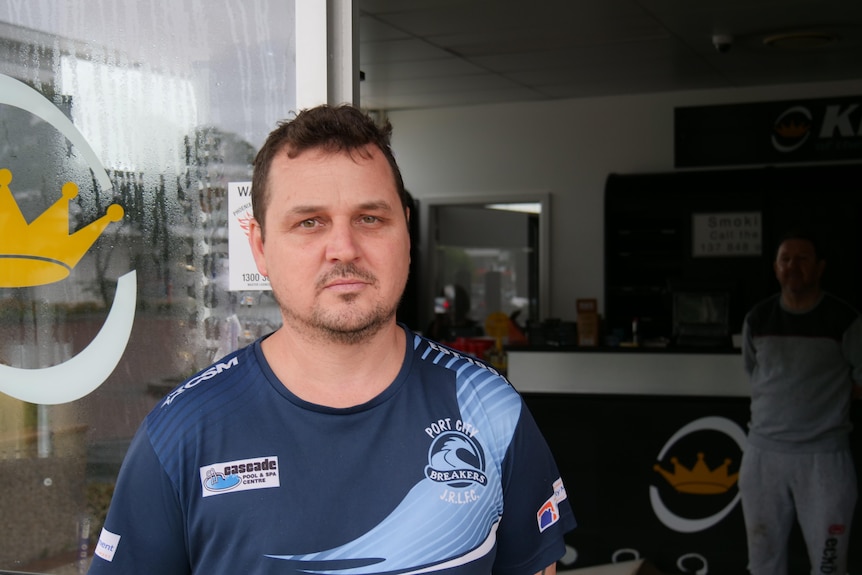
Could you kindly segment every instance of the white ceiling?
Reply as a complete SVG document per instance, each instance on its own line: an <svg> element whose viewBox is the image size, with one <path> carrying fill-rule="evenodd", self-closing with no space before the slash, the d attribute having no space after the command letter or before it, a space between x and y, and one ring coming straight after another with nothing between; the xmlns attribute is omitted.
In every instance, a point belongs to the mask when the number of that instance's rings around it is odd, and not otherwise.
<svg viewBox="0 0 862 575"><path fill-rule="evenodd" d="M862 0L357 0L359 15L359 59L364 78L360 83L360 103L364 108L395 110L518 101L530 101L698 89L710 89L774 84L818 82L862 78ZM764 45L765 37L794 32L834 34L835 41L823 46L781 49ZM732 47L723 54L713 46L713 34L733 35Z"/></svg>

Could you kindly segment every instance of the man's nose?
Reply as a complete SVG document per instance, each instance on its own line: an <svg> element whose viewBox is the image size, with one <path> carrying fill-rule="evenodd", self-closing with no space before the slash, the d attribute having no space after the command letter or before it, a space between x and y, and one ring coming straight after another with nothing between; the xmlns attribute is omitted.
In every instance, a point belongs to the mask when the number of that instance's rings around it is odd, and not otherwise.
<svg viewBox="0 0 862 575"><path fill-rule="evenodd" d="M356 234L356 230L348 223L344 222L333 222L328 238L326 256L328 260L335 261L351 261L355 259L359 253Z"/></svg>

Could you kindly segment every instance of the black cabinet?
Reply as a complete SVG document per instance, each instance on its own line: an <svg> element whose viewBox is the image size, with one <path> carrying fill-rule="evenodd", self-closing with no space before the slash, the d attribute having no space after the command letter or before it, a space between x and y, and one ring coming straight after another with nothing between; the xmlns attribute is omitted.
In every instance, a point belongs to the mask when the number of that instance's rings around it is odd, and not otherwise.
<svg viewBox="0 0 862 575"><path fill-rule="evenodd" d="M690 291L726 294L729 302L729 333L738 333L745 314L753 304L777 290L772 264L779 236L794 225L814 229L826 247L827 266L823 286L858 307L862 304L862 164L677 172L608 176L605 193L605 314L607 331L619 330L630 337L632 320L637 317L640 338L673 337L674 293ZM694 237L703 238L705 218L714 217L715 229L707 231L716 241L695 243ZM721 227L724 216L729 227Z"/></svg>

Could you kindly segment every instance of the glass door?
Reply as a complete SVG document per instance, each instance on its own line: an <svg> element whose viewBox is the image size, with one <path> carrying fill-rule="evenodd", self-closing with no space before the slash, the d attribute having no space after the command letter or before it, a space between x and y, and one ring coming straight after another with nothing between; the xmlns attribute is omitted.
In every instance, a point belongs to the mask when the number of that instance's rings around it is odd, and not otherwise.
<svg viewBox="0 0 862 575"><path fill-rule="evenodd" d="M96 541L123 454L142 418L172 386L226 353L274 328L280 319L268 290L230 287L229 194L250 180L252 158L270 130L296 108L295 4L293 0L176 0L171 2L30 0L0 3L0 485L0 515L7 523L0 547L0 570L47 573L84 573Z"/></svg>

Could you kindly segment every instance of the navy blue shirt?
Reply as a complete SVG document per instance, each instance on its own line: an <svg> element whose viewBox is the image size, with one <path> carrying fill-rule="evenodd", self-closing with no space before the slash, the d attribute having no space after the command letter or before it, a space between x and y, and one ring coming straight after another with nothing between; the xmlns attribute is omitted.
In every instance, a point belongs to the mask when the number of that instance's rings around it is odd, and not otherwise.
<svg viewBox="0 0 862 575"><path fill-rule="evenodd" d="M149 414L135 437L123 465L90 573L167 575L197 573L211 575L244 573L361 575L445 571L454 575L488 574L530 575L555 562L564 554L563 534L576 525L554 459L520 396L505 379L487 366L407 331L408 348L401 371L384 393L362 405L341 409L312 404L295 396L277 379L264 358L259 341L228 356L176 388Z"/></svg>

